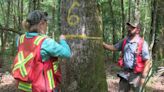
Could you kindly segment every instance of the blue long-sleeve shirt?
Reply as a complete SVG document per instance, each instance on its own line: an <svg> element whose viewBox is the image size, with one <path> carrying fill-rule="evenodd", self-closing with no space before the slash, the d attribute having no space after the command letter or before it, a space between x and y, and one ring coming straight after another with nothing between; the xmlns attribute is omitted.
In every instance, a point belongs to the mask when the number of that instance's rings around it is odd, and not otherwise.
<svg viewBox="0 0 164 92"><path fill-rule="evenodd" d="M45 61L46 61L51 57L55 57L66 58L70 58L71 54L71 51L69 46L65 40L60 40L58 44L55 40L54 40L50 38L46 38L43 42L41 46L41 55L43 63ZM36 33L33 33L27 32L25 33L26 37L27 38L31 38L40 34ZM18 45L18 39L17 41L17 47Z"/></svg>

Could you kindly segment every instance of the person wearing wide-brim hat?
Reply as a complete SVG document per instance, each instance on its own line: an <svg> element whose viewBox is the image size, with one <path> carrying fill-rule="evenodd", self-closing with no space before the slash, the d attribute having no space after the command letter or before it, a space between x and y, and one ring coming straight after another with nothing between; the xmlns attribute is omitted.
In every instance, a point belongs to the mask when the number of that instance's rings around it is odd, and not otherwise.
<svg viewBox="0 0 164 92"><path fill-rule="evenodd" d="M132 88L135 92L139 92L140 88L142 87L149 70L151 66L151 64L149 61L150 57L149 54L148 45L146 41L141 37L140 36L141 26L139 23L135 22L134 23L128 22L127 24L126 22L128 33L126 38L125 36L125 38L114 45L112 45L106 44L104 41L103 46L104 48L113 51L120 51L122 52L118 61L118 65L120 66L122 70L116 75L120 78L119 87L118 91L121 92L129 92Z"/></svg>
<svg viewBox="0 0 164 92"><path fill-rule="evenodd" d="M21 35L18 41L17 40L18 51L13 64L12 73L13 77L17 80L18 88L19 89L26 92L59 92L58 84L59 85L61 81L61 73L58 60L58 57L63 58L70 58L71 54L70 48L67 43L63 34L62 36L61 34L59 43L52 39L47 36L46 35L48 25L47 21L49 20L48 13L37 10L34 10L28 14L27 19L22 22L23 28L24 28L28 31L25 34Z"/></svg>

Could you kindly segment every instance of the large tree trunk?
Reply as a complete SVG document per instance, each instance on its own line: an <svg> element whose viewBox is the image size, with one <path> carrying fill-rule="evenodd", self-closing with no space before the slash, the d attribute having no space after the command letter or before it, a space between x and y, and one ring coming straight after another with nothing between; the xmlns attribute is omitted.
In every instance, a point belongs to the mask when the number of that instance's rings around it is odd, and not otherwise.
<svg viewBox="0 0 164 92"><path fill-rule="evenodd" d="M66 61L62 66L63 81L62 82L62 92L107 92L107 84L105 78L104 63L103 56L102 39L102 30L100 30L100 19L99 12L97 8L96 0L62 0L61 3L61 29L63 34L67 34L66 35L67 38L71 38L73 39L68 39L68 42L71 47L72 53L72 57L70 60L66 60Z"/></svg>

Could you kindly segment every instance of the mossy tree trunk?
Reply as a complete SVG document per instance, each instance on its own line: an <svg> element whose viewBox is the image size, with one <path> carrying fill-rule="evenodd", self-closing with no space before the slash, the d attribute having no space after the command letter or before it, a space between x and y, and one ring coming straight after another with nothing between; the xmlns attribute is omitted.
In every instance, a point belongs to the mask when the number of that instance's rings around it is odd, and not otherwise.
<svg viewBox="0 0 164 92"><path fill-rule="evenodd" d="M102 36L101 23L101 19L97 6L96 0L62 0L61 3L61 30L63 34L65 34L68 39L67 40L71 48L72 52L72 56L70 60L66 60L66 62L61 64L63 77L62 86L62 92L107 92L107 85L105 77L104 63L102 43ZM94 39L91 39L87 37L94 37Z"/></svg>

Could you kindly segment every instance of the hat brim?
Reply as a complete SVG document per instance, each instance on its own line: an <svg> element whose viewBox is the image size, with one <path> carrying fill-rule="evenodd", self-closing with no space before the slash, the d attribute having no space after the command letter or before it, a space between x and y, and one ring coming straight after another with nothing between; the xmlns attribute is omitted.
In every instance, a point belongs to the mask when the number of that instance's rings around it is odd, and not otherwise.
<svg viewBox="0 0 164 92"><path fill-rule="evenodd" d="M48 16L47 16L43 18L47 21L48 21L52 19L52 17Z"/></svg>
<svg viewBox="0 0 164 92"><path fill-rule="evenodd" d="M132 24L128 22L126 23L129 27L130 26L134 28L136 28L136 26L132 25Z"/></svg>
<svg viewBox="0 0 164 92"><path fill-rule="evenodd" d="M49 16L47 12L43 12L44 17L45 21L46 19L47 21L52 19L53 18Z"/></svg>

